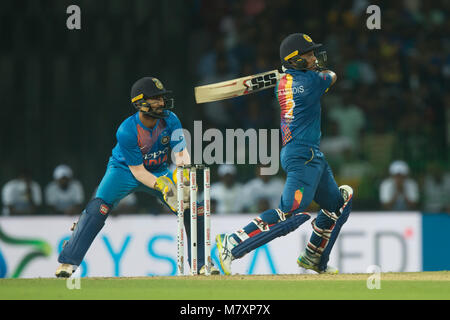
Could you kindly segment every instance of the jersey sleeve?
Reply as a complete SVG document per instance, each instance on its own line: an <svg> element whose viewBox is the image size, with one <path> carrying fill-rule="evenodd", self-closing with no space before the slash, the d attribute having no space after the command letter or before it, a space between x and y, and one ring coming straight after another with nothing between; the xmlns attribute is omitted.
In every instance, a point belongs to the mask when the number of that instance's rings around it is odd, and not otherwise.
<svg viewBox="0 0 450 320"><path fill-rule="evenodd" d="M116 136L121 152L124 158L127 165L132 166L141 165L143 162L142 158L142 154L138 145L137 135L133 129L125 124L122 124L117 131Z"/></svg>
<svg viewBox="0 0 450 320"><path fill-rule="evenodd" d="M330 87L332 82L332 78L330 74L329 73L321 72L319 73L317 73L319 80L320 89L320 93L323 94L327 92Z"/></svg>
<svg viewBox="0 0 450 320"><path fill-rule="evenodd" d="M171 149L175 152L180 152L184 150L186 146L186 143L182 126L180 121L177 116L173 113L171 113L170 116L170 120L171 136L170 145Z"/></svg>

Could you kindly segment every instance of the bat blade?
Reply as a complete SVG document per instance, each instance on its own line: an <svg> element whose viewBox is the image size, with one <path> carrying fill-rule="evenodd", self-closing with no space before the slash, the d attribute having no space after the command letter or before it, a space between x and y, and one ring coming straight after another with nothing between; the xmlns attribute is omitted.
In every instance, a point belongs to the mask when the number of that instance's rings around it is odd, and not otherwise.
<svg viewBox="0 0 450 320"><path fill-rule="evenodd" d="M194 87L195 98L197 104L222 100L228 99L253 93L270 88L275 87L277 82L284 74L278 72L278 69L266 72L225 81L217 83Z"/></svg>

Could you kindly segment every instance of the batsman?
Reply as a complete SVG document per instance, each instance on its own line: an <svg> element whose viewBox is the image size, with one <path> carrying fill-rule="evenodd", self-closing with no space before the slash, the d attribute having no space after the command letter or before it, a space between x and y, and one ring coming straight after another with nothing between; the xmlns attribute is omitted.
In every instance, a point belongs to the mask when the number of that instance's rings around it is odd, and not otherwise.
<svg viewBox="0 0 450 320"><path fill-rule="evenodd" d="M320 98L336 81L337 77L334 72L325 68L326 52L316 53L322 45L314 43L308 35L301 33L288 35L282 42L280 48L280 58L285 75L281 77L276 86L275 91L280 108L281 122L282 147L280 157L282 167L287 176L284 188L278 208L265 211L247 225L233 233L216 235L216 241L221 265L225 274L231 274L231 262L276 238L283 236L295 230L302 224L311 218L305 211L313 200L320 206L320 210L312 223L312 233L304 251L299 256L297 260L299 267L321 273L336 274L339 270L328 265L330 253L342 227L347 220L351 210L353 193L352 187L345 185L338 187L331 169L319 147L321 134L321 109Z"/></svg>
<svg viewBox="0 0 450 320"><path fill-rule="evenodd" d="M131 90L131 102L137 111L121 123L116 133L117 143L113 150L104 176L100 183L95 196L86 206L74 227L70 240L64 246L57 260L60 264L55 273L57 277L70 277L75 270L81 263L96 236L103 227L109 214L121 199L133 192L145 192L160 199L173 213L177 215L177 202L176 171L172 173L168 167L168 159L170 152L174 152L176 165L190 165L190 156L187 151L180 121L176 115L170 109L174 109L174 99L170 97L171 91L165 89L161 81L153 77L144 77L135 82ZM204 261L203 234L199 232L198 239L198 265L201 275L205 273ZM203 230L203 205L198 203L197 229ZM189 214L184 214L184 223L188 241L190 241L190 227ZM184 188L183 196L185 202L189 204L189 188ZM186 168L183 172L185 184L189 185L189 174ZM211 274L219 274L219 269L212 267ZM191 252L188 247L189 262Z"/></svg>

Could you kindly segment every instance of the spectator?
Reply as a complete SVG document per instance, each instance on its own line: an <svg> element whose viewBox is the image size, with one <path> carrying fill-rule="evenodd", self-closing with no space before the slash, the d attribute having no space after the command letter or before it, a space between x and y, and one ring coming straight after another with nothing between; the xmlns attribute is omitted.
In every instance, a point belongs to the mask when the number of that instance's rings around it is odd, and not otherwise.
<svg viewBox="0 0 450 320"><path fill-rule="evenodd" d="M347 151L353 152L356 147L354 141L350 137L343 135L339 133L339 127L337 121L331 120L328 127L326 128L329 132L324 136L321 142L320 147L321 151L327 154L329 163L336 166L340 166L344 160L345 154Z"/></svg>
<svg viewBox="0 0 450 320"><path fill-rule="evenodd" d="M246 183L244 188L246 196L245 197L246 202L245 207L251 212L262 212L271 208L278 208L280 199L284 186L284 182L281 178L274 176L265 175L261 175L261 166L256 167L256 177Z"/></svg>
<svg viewBox="0 0 450 320"><path fill-rule="evenodd" d="M201 119L207 120L210 125L217 128L226 128L230 127L233 123L233 119L232 110L233 105L231 101L227 100L221 100L205 104L202 110L204 118ZM236 77L236 75L228 70L230 69L227 59L224 55L218 55L215 61L216 65L215 72L206 77L201 80L200 85L215 83L232 79Z"/></svg>
<svg viewBox="0 0 450 320"><path fill-rule="evenodd" d="M398 160L391 163L389 170L390 176L383 181L380 186L380 200L384 209L389 210L400 211L417 209L419 198L419 191L417 182L408 176L409 174L409 167L405 161Z"/></svg>
<svg viewBox="0 0 450 320"><path fill-rule="evenodd" d="M221 164L218 169L218 173L221 180L218 182L211 185L210 195L211 199L217 201L217 213L221 214L236 213L242 213L244 209L244 201L247 201L243 195L244 189L241 183L236 182L236 178L237 170L235 166L230 164Z"/></svg>
<svg viewBox="0 0 450 320"><path fill-rule="evenodd" d="M450 172L445 172L440 164L436 163L431 163L428 168L428 172L426 174L424 178L424 211L431 213L436 213L445 212L450 213Z"/></svg>
<svg viewBox="0 0 450 320"><path fill-rule="evenodd" d="M329 114L329 118L337 123L340 136L350 139L353 146L358 146L358 137L361 130L365 125L366 121L365 115L361 108L353 103L354 99L350 92L346 92L344 96L344 101L342 105L337 105L330 109Z"/></svg>
<svg viewBox="0 0 450 320"><path fill-rule="evenodd" d="M53 181L48 184L45 190L45 198L47 206L52 214L58 214L71 215L80 214L84 200L84 191L81 183L77 180L73 179L73 172L71 168L65 164L61 164L54 169L53 176Z"/></svg>
<svg viewBox="0 0 450 320"><path fill-rule="evenodd" d="M350 185L357 190L360 191L359 188L360 184L363 183L365 177L371 177L373 173L374 169L371 163L365 160L364 159L361 154L357 154L354 149L344 149L342 161L337 171L337 180L340 185L345 184Z"/></svg>
<svg viewBox="0 0 450 320"><path fill-rule="evenodd" d="M41 188L38 183L32 180L32 176L28 169L23 168L20 172L17 178L10 181L5 184L2 190L3 212L4 215L29 215L38 213L38 210L42 203L42 195Z"/></svg>

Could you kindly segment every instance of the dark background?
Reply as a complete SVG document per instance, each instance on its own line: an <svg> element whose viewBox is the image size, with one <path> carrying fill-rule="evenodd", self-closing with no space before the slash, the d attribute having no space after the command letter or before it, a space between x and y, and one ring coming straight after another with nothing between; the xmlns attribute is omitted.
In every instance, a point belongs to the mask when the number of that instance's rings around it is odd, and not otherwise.
<svg viewBox="0 0 450 320"><path fill-rule="evenodd" d="M290 33L301 32L309 34L315 42L324 42L330 58L330 66L339 76L338 82L323 102L323 138L329 136L334 125L327 114L339 100L357 105L366 121L358 133L356 148L347 156L328 159L340 183L340 168L345 163L365 164L369 168L357 178L359 201L355 203L356 209L378 210L378 184L388 173L387 169L391 160L404 159L410 166L412 176L420 182L430 169L449 170L450 103L449 86L450 62L449 45L449 1L418 1L419 9L411 9L407 1L372 1L381 7L382 22L381 30L367 30L365 9L369 3L362 1L271 1L267 0L227 1L144 1L104 0L88 1L2 0L0 4L0 185L17 176L19 170L25 167L31 169L33 177L43 187L52 180L53 169L60 163L67 163L73 168L75 175L83 184L87 198L91 194L105 172L107 161L115 144L115 133L120 123L134 111L130 103L130 87L141 76L155 76L174 92L177 114L186 129L192 129L194 120L204 120L203 128L279 128L279 112L273 104L274 95L271 90L248 97L226 101L224 107L231 119L220 121L205 114L205 108L214 106L195 105L192 87L202 83L230 79L280 67L278 50L281 40ZM68 30L66 26L66 7L76 3L81 9L81 30ZM242 183L253 176L254 166L238 166ZM367 64L375 75L375 80L365 77Z"/></svg>

